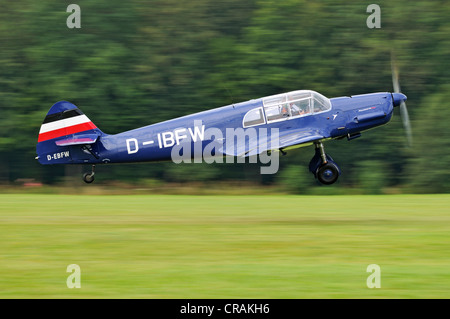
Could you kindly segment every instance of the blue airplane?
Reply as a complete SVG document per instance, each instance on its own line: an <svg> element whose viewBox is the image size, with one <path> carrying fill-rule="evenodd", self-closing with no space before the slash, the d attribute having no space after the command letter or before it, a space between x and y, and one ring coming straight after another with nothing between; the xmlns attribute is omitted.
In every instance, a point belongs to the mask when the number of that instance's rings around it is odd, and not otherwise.
<svg viewBox="0 0 450 319"><path fill-rule="evenodd" d="M60 101L53 105L47 114L40 129L37 146L37 160L42 164L92 164L92 171L83 175L83 180L87 183L94 182L94 169L96 164L168 161L173 160L175 147L192 146L186 156L192 158L208 149L214 148L210 155L224 157L228 156L242 158L278 151L283 154L289 149L311 145L315 145L315 153L309 164L309 169L321 184L334 184L342 171L325 151L323 143L329 140L346 138L350 140L360 137L363 131L389 123L395 107L400 106L403 119L407 114L405 102L407 97L400 92L398 80L394 78L394 93L377 93L330 98L311 90L302 90L269 96L205 111L116 134L107 134L101 131L83 112L70 102ZM235 133L241 131L241 138L229 138L228 134L230 130ZM409 119L405 119L405 127L409 132ZM215 130L213 134L208 133L210 128ZM233 139L233 143L227 144L227 140ZM277 133L268 135L269 130Z"/></svg>

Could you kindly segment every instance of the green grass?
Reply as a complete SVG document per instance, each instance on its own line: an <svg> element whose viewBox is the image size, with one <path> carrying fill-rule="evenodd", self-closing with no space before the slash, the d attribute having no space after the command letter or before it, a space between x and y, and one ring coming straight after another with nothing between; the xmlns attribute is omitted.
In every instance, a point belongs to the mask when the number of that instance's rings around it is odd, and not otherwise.
<svg viewBox="0 0 450 319"><path fill-rule="evenodd" d="M198 196L176 195L132 196L81 196L22 194L0 196L0 298L450 298L450 195L313 196ZM81 289L69 289L66 285L68 264L78 264L81 268ZM381 268L381 289L369 289L366 284L368 264L378 264Z"/></svg>

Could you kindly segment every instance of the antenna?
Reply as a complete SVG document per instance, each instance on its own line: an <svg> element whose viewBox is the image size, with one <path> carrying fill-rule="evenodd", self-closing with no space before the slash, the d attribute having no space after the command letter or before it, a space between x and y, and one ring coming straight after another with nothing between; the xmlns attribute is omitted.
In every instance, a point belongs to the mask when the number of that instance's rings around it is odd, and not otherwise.
<svg viewBox="0 0 450 319"><path fill-rule="evenodd" d="M234 101L233 103L234 99L230 91L227 86L224 86L228 94L231 101L231 103L233 107L234 108L235 108Z"/></svg>

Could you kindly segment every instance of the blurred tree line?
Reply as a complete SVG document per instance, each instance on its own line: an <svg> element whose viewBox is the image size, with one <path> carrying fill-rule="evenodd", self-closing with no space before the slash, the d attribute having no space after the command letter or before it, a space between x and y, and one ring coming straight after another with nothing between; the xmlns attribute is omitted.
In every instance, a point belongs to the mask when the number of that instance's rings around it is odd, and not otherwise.
<svg viewBox="0 0 450 319"><path fill-rule="evenodd" d="M412 122L414 147L406 148L405 135L397 108L391 122L383 128L364 133L361 138L348 142L344 140L327 143L326 148L344 171L337 188L359 188L375 193L387 188L402 188L416 192L448 192L450 188L450 134L446 124L450 121L449 99L450 9L446 1L378 1L381 11L381 29L369 29L366 24L368 1L347 2L290 0L280 1L256 0L194 0L182 2L173 0L116 0L76 1L81 9L81 29L68 29L66 7L74 1L47 1L16 0L0 2L0 182L7 183L20 178L31 178L48 183L57 183L64 175L79 174L78 170L64 167L43 167L34 160L38 131L44 117L51 105L60 100L68 100L80 107L101 130L111 134L188 114L250 99L300 89L311 89L330 97L392 90L390 59L393 53L399 67L401 91L408 96L407 104ZM261 184L282 184L295 193L307 192L315 183L306 166L314 151L309 147L290 152L280 160L280 172L275 175L259 175L259 164L178 165L171 163L101 166L98 180L121 180L150 179L181 182L231 180L243 180Z"/></svg>

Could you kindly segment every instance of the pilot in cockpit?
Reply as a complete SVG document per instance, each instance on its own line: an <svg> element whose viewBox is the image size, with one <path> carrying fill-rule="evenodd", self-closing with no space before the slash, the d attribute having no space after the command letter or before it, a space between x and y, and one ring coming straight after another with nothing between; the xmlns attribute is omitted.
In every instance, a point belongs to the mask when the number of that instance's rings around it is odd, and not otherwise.
<svg viewBox="0 0 450 319"><path fill-rule="evenodd" d="M296 104L291 102L290 104L291 112L292 116L295 116L300 115L305 113L303 112L302 111Z"/></svg>
<svg viewBox="0 0 450 319"><path fill-rule="evenodd" d="M288 106L289 105L286 104L282 105L281 109L281 113L283 117L289 117L290 115L289 111Z"/></svg>

